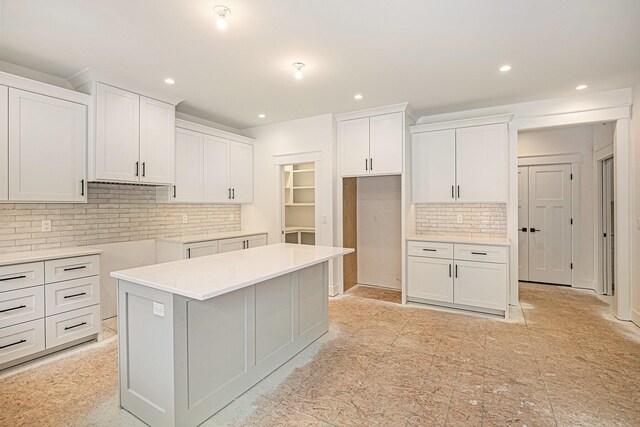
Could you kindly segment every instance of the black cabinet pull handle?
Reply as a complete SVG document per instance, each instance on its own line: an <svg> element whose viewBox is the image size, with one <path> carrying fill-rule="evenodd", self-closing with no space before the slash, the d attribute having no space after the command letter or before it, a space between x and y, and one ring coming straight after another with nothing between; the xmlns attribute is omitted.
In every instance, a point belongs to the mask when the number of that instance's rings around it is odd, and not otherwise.
<svg viewBox="0 0 640 427"><path fill-rule="evenodd" d="M232 199L235 199L235 188L232 188Z"/></svg>
<svg viewBox="0 0 640 427"><path fill-rule="evenodd" d="M63 272L64 271L71 271L83 269L87 268L87 265L83 265L83 266L70 267L64 268Z"/></svg>
<svg viewBox="0 0 640 427"><path fill-rule="evenodd" d="M369 171L368 170L368 159L365 159L365 170Z"/></svg>
<svg viewBox="0 0 640 427"><path fill-rule="evenodd" d="M84 179L81 179L81 196L84 196L85 192L85 188Z"/></svg>
<svg viewBox="0 0 640 427"><path fill-rule="evenodd" d="M139 176L139 163L137 160L135 163L135 176Z"/></svg>
<svg viewBox="0 0 640 427"><path fill-rule="evenodd" d="M473 252L472 250L471 254L476 255L487 255L487 253L485 252Z"/></svg>
<svg viewBox="0 0 640 427"><path fill-rule="evenodd" d="M191 257L191 248L188 248L187 251L187 258L190 259Z"/></svg>
<svg viewBox="0 0 640 427"><path fill-rule="evenodd" d="M24 339L20 339L22 340L13 343L2 346L0 346L0 349L8 348L9 347L20 344L26 342L26 340Z"/></svg>
<svg viewBox="0 0 640 427"><path fill-rule="evenodd" d="M533 233L534 232L538 232L542 231L542 230L534 228L530 228L529 231Z"/></svg>
<svg viewBox="0 0 640 427"><path fill-rule="evenodd" d="M525 227L524 227L520 230L523 232L527 232L527 228Z"/></svg>
<svg viewBox="0 0 640 427"><path fill-rule="evenodd" d="M458 184L457 189L457 197L460 198L460 187Z"/></svg>
<svg viewBox="0 0 640 427"><path fill-rule="evenodd" d="M142 162L142 177L145 177L146 173L146 162Z"/></svg>
<svg viewBox="0 0 640 427"><path fill-rule="evenodd" d="M78 293L64 296L63 299L72 298L84 295L86 295L86 292L80 292L82 293Z"/></svg>
<svg viewBox="0 0 640 427"><path fill-rule="evenodd" d="M25 278L28 276L24 275L19 275L21 276L16 276L5 278L1 278L0 281L5 281L19 279Z"/></svg>
<svg viewBox="0 0 640 427"><path fill-rule="evenodd" d="M173 197L176 198L176 187L174 184L173 189Z"/></svg>
<svg viewBox="0 0 640 427"><path fill-rule="evenodd" d="M456 263L455 268L455 278L458 278L458 266Z"/></svg>
<svg viewBox="0 0 640 427"><path fill-rule="evenodd" d="M437 252L437 249L425 248L421 249L424 251Z"/></svg>
<svg viewBox="0 0 640 427"><path fill-rule="evenodd" d="M454 185L451 185L451 198L454 199L455 199L455 194Z"/></svg>
<svg viewBox="0 0 640 427"><path fill-rule="evenodd" d="M449 264L449 276L451 279L452 275L452 266L453 265Z"/></svg>
<svg viewBox="0 0 640 427"><path fill-rule="evenodd" d="M1 313L7 312L20 309L28 307L25 305L21 305L19 306L7 309L0 310L0 314Z"/></svg>
<svg viewBox="0 0 640 427"><path fill-rule="evenodd" d="M87 324L87 322L82 322L80 323L72 326L66 327L65 326L64 330L67 330L82 326Z"/></svg>
<svg viewBox="0 0 640 427"><path fill-rule="evenodd" d="M231 199L231 188L229 188L228 191L228 198Z"/></svg>
<svg viewBox="0 0 640 427"><path fill-rule="evenodd" d="M373 168L373 160L374 159L370 158L370 163L369 161L370 165L370 169L372 172Z"/></svg>

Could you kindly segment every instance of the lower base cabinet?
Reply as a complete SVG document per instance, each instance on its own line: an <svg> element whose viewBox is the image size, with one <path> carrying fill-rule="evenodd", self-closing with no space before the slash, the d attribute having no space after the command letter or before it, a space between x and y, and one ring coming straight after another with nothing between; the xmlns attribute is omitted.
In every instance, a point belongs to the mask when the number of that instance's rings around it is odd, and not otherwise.
<svg viewBox="0 0 640 427"><path fill-rule="evenodd" d="M0 329L0 366L5 363L45 350L45 333L44 318L32 321L23 323L7 327Z"/></svg>
<svg viewBox="0 0 640 427"><path fill-rule="evenodd" d="M267 245L267 235L263 233L244 235L238 232L242 237L217 238L212 235L161 239L157 240L157 259L158 263L168 262L217 254L252 248Z"/></svg>
<svg viewBox="0 0 640 427"><path fill-rule="evenodd" d="M457 270L453 288L454 292L454 302L458 304L462 304L475 307L498 310L505 310L507 301L506 288L506 284L507 272L505 264L465 261L456 261L455 266Z"/></svg>
<svg viewBox="0 0 640 427"><path fill-rule="evenodd" d="M452 303L454 302L454 290L452 272L452 260L422 257L414 257L409 257L408 274L408 294L414 297L437 301Z"/></svg>

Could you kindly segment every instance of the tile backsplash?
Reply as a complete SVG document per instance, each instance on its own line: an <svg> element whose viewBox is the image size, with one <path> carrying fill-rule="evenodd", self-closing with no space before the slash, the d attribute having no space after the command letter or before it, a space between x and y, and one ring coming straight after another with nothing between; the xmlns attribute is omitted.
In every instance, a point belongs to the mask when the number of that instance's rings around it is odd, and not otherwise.
<svg viewBox="0 0 640 427"><path fill-rule="evenodd" d="M241 205L211 204L176 204L156 203L156 188L152 186L98 183L88 183L88 203L71 204L49 203L10 203L0 204L0 253L72 246L80 246L149 239L207 232L234 231L241 230ZM42 220L51 220L51 232L41 232ZM187 223L183 223L183 215L187 215Z"/></svg>
<svg viewBox="0 0 640 427"><path fill-rule="evenodd" d="M416 204L416 234L425 234L496 237L505 237L507 232L506 215L506 204L482 203L444 203L440 204ZM457 223L457 217L460 213L463 219L463 223Z"/></svg>

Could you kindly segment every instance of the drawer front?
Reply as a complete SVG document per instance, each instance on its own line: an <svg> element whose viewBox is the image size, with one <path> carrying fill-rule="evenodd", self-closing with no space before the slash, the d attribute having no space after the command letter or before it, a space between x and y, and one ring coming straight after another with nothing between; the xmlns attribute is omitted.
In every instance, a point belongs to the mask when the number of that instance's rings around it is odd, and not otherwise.
<svg viewBox="0 0 640 427"><path fill-rule="evenodd" d="M99 333L101 329L100 314L100 304L48 317L46 319L46 348L48 349L91 335Z"/></svg>
<svg viewBox="0 0 640 427"><path fill-rule="evenodd" d="M87 256L59 259L49 261L45 261L45 275L46 283L52 283L67 280L96 275L99 275L99 255L92 255Z"/></svg>
<svg viewBox="0 0 640 427"><path fill-rule="evenodd" d="M2 328L16 324L30 321L44 317L44 285L27 288L1 293L0 294L0 328Z"/></svg>
<svg viewBox="0 0 640 427"><path fill-rule="evenodd" d="M408 244L407 252L409 256L415 256L436 258L449 259L453 259L453 244L448 243L416 241L409 241Z"/></svg>
<svg viewBox="0 0 640 427"><path fill-rule="evenodd" d="M0 364L41 351L45 350L45 337L44 318L0 329Z"/></svg>
<svg viewBox="0 0 640 427"><path fill-rule="evenodd" d="M9 291L44 284L44 262L34 262L0 267L0 292Z"/></svg>
<svg viewBox="0 0 640 427"><path fill-rule="evenodd" d="M468 245L464 244L456 244L454 250L454 255L456 260L460 260L475 261L497 263L506 264L507 260L507 248L503 246Z"/></svg>
<svg viewBox="0 0 640 427"><path fill-rule="evenodd" d="M49 284L45 285L46 307L46 315L48 316L94 305L100 303L100 276L93 276L91 277L83 278Z"/></svg>

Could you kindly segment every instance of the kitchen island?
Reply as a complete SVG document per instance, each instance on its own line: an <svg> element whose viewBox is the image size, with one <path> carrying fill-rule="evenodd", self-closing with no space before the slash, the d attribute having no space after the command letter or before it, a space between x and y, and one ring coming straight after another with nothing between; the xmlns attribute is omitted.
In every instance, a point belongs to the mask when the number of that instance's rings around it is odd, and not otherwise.
<svg viewBox="0 0 640 427"><path fill-rule="evenodd" d="M239 251L171 262L110 273L118 280L119 380L121 406L148 424L155 426L194 426L203 422L328 331L328 261L352 253L354 249L286 244L277 244Z"/></svg>

